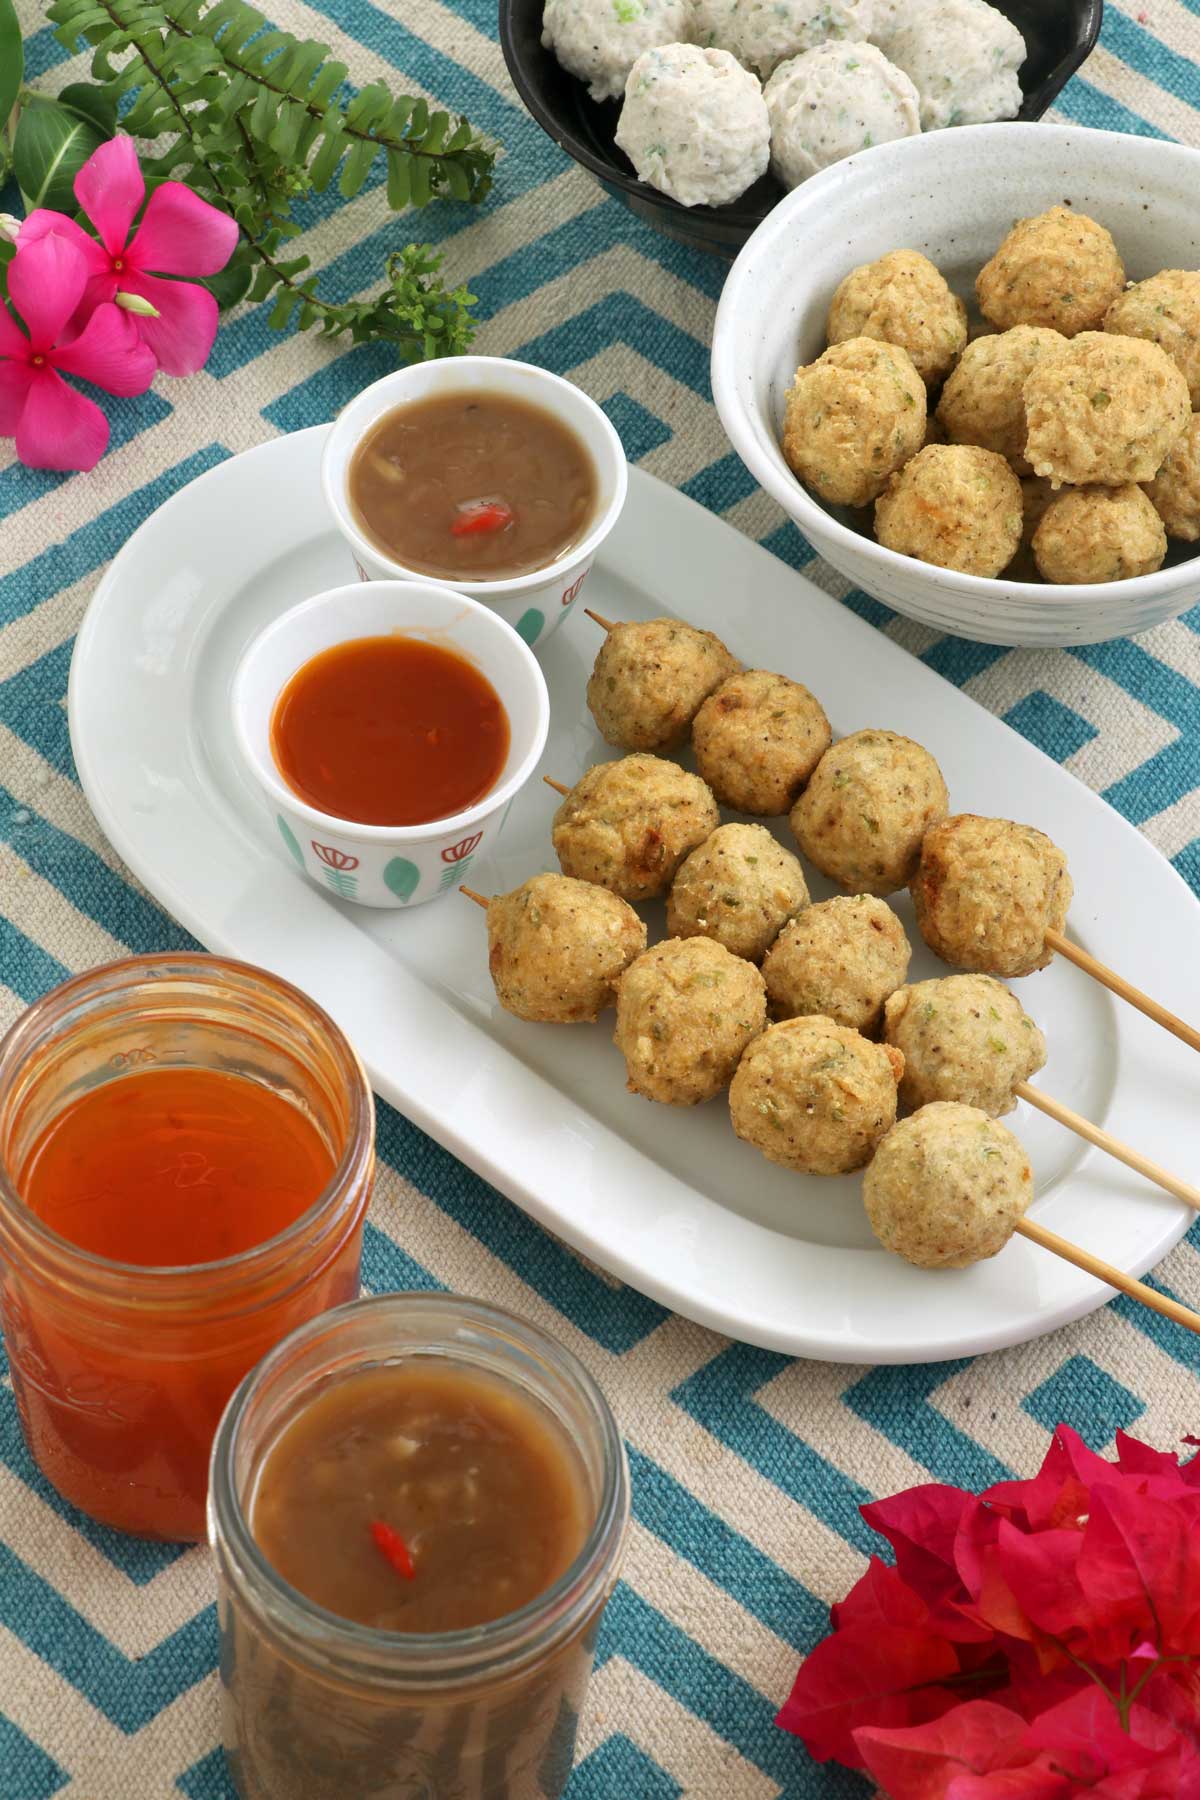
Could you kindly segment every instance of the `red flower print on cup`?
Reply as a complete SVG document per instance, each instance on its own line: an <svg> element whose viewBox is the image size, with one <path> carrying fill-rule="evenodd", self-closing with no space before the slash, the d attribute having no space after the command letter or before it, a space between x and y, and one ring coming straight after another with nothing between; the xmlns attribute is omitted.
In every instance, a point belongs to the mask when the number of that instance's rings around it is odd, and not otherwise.
<svg viewBox="0 0 1200 1800"><path fill-rule="evenodd" d="M452 864L462 861L471 855L482 840L483 832L480 831L462 840L457 844L442 851L441 855L444 862Z"/></svg>
<svg viewBox="0 0 1200 1800"><path fill-rule="evenodd" d="M562 593L561 602L564 607L571 605L577 597L582 588L588 571L586 570Z"/></svg>
<svg viewBox="0 0 1200 1800"><path fill-rule="evenodd" d="M346 872L356 869L359 865L359 859L335 848L320 844L315 840L310 840L312 849L320 860L329 868L341 872Z"/></svg>

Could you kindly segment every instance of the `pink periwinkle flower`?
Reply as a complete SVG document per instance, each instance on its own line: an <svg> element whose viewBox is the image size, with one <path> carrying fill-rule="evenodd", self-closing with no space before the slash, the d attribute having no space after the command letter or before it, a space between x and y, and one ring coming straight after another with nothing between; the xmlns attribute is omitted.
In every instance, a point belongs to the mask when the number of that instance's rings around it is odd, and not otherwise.
<svg viewBox="0 0 1200 1800"><path fill-rule="evenodd" d="M101 408L62 379L63 374L75 375L121 397L145 392L155 374L155 354L141 340L128 312L107 301L94 307L80 331L66 329L79 310L89 276L85 261L73 243L56 234L29 243L21 242L6 271L9 296L27 327L23 332L10 312L0 304L0 435L15 436L17 456L28 466L58 470L91 470L106 450L110 428Z"/></svg>
<svg viewBox="0 0 1200 1800"><path fill-rule="evenodd" d="M130 237L131 226L145 196L145 183L131 138L121 134L97 148L73 181L76 200L99 234L99 243L66 215L38 208L22 223L18 243L25 246L51 233L67 237L85 259L88 278L82 301L81 314L121 293L139 296L155 309L157 317L132 313L137 331L166 373L177 377L192 374L204 366L219 324L216 299L193 279L218 273L231 257L239 234L236 222L178 181L166 181L152 193L139 227ZM163 279L170 276L193 278L185 280Z"/></svg>

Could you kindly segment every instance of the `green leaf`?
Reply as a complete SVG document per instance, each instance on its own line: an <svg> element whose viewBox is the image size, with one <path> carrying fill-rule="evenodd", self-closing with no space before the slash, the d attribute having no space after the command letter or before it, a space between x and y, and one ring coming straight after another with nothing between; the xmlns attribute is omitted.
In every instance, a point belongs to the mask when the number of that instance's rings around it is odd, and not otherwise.
<svg viewBox="0 0 1200 1800"><path fill-rule="evenodd" d="M346 159L339 181L339 189L344 198L353 198L361 189L366 179L378 148L373 140L356 140Z"/></svg>
<svg viewBox="0 0 1200 1800"><path fill-rule="evenodd" d="M23 77L24 64L21 29L16 16L13 0L0 0L0 131L4 128L17 98Z"/></svg>
<svg viewBox="0 0 1200 1800"><path fill-rule="evenodd" d="M431 198L431 169L429 161L421 155L411 157L411 201L414 206L421 208L428 204Z"/></svg>
<svg viewBox="0 0 1200 1800"><path fill-rule="evenodd" d="M235 251L235 257L222 271L205 279L202 284L212 293L222 311L229 309L245 297L251 284L253 268L249 260L241 261Z"/></svg>
<svg viewBox="0 0 1200 1800"><path fill-rule="evenodd" d="M411 157L400 151L389 149L387 153L388 176L387 181L387 204L395 211L400 211L408 205L411 190L410 179Z"/></svg>
<svg viewBox="0 0 1200 1800"><path fill-rule="evenodd" d="M77 209L72 184L81 167L106 138L90 121L57 104L39 99L22 106L13 145L14 172L28 211L40 206L71 214Z"/></svg>

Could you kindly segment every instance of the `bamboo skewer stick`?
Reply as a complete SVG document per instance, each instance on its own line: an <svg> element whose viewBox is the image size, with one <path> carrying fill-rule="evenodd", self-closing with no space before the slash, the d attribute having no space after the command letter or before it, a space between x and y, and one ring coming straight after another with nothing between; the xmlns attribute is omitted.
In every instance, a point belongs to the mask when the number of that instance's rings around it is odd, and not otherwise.
<svg viewBox="0 0 1200 1800"><path fill-rule="evenodd" d="M1156 1312L1191 1331L1200 1334L1200 1315L1137 1279L1077 1246L1035 1221L1025 1218L1016 1225L1016 1233L1060 1257L1109 1286L1126 1294Z"/></svg>
<svg viewBox="0 0 1200 1800"><path fill-rule="evenodd" d="M543 778L544 782L555 791L561 795L566 795L571 791L567 786L544 774Z"/></svg>
<svg viewBox="0 0 1200 1800"><path fill-rule="evenodd" d="M486 910L489 904L488 897L465 885L460 885L459 892L482 908Z"/></svg>
<svg viewBox="0 0 1200 1800"><path fill-rule="evenodd" d="M606 632L610 632L614 627L614 622L601 615L590 608L586 607L582 611L601 628Z"/></svg>
<svg viewBox="0 0 1200 1800"><path fill-rule="evenodd" d="M1016 1083L1014 1093L1034 1107L1195 1209L1200 1211L1200 1190L1184 1181L1061 1103L1025 1081Z"/></svg>
<svg viewBox="0 0 1200 1800"><path fill-rule="evenodd" d="M1195 1050L1200 1051L1200 1031L1188 1024L1053 928L1048 928L1045 935L1045 944Z"/></svg>

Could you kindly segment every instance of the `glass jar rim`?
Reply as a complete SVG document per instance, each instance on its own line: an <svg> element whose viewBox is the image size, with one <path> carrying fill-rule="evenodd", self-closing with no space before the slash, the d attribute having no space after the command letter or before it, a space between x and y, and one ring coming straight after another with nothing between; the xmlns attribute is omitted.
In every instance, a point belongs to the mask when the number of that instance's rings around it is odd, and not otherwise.
<svg viewBox="0 0 1200 1800"><path fill-rule="evenodd" d="M260 966L202 951L152 953L110 961L67 979L35 1000L0 1039L0 1101L5 1087L2 1072L10 1057L20 1057L25 1048L21 1040L94 987L98 996L172 975L193 979L219 974L223 982L251 982L296 1007L331 1054L345 1080L350 1102L345 1143L327 1183L304 1213L271 1237L229 1257L194 1264L150 1265L118 1261L81 1248L41 1219L22 1198L0 1152L0 1215L58 1265L69 1269L73 1280L84 1274L99 1291L117 1291L132 1304L188 1299L197 1283L203 1283L206 1302L245 1286L283 1260L327 1216L332 1198L357 1188L374 1155L374 1101L370 1083L358 1055L340 1027L318 1003L291 982Z"/></svg>
<svg viewBox="0 0 1200 1800"><path fill-rule="evenodd" d="M269 1597L269 1609L255 1608L303 1656L303 1639L319 1633L319 1654L344 1657L361 1669L365 1661L376 1680L402 1688L481 1677L493 1662L504 1661L506 1672L547 1653L607 1598L630 1510L629 1470L618 1426L601 1388L577 1357L541 1328L492 1302L437 1290L414 1290L364 1297L330 1310L298 1327L249 1372L229 1400L215 1435L210 1465L208 1509L210 1546L216 1551L222 1543L233 1558L243 1590L247 1570ZM573 1562L550 1586L519 1609L480 1626L438 1633L405 1633L364 1626L335 1613L304 1595L275 1570L256 1542L232 1476L240 1429L255 1390L303 1343L374 1311L417 1311L421 1305L448 1310L468 1322L502 1328L551 1365L582 1398L600 1429L603 1478L592 1524ZM542 1615L548 1615L549 1630L524 1643Z"/></svg>

